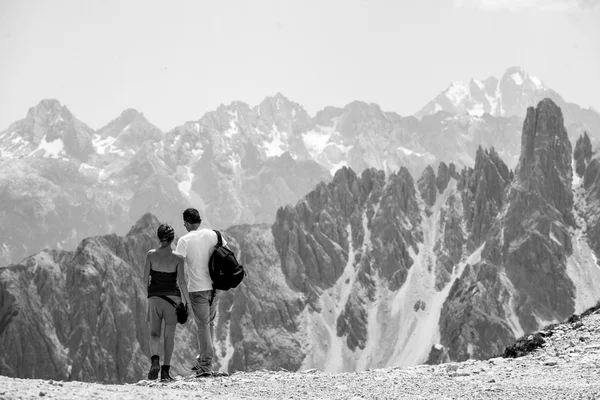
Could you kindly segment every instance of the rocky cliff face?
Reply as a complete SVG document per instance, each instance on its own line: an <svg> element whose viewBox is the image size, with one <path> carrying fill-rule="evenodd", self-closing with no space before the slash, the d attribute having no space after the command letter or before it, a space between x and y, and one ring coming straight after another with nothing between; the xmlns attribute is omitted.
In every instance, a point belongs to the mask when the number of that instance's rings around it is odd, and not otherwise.
<svg viewBox="0 0 600 400"><path fill-rule="evenodd" d="M591 141L589 137L585 131L584 135L578 138L576 144L574 151L573 157L575 162L575 172L581 177L583 176L584 172L592 157L592 146Z"/></svg>
<svg viewBox="0 0 600 400"><path fill-rule="evenodd" d="M459 279L455 281L443 307L440 320L441 342L449 351L450 358L460 360L472 357L484 357L501 350L507 343L525 332L531 332L547 321L559 321L595 301L600 293L584 280L598 276L598 264L585 249L588 245L575 224L571 147L564 125L561 110L550 99L545 99L535 108L529 108L523 130L521 158L514 181L510 184L503 201L495 209L500 210L487 233L480 237L482 242L480 259L468 265Z"/></svg>
<svg viewBox="0 0 600 400"><path fill-rule="evenodd" d="M269 225L244 225L230 228L227 232L231 238L232 248L238 256L238 260L247 268L248 274L241 285L234 290L225 292L219 306L218 322L216 332L218 354L223 368L228 371L270 369L275 370L282 368L289 370L298 370L306 356L305 351L307 345L303 322L300 316L305 304L303 295L290 288L280 267L279 256L275 250L274 239Z"/></svg>
<svg viewBox="0 0 600 400"><path fill-rule="evenodd" d="M576 195L576 207L578 219L578 223L585 232L587 238L589 238L590 246L594 252L597 261L600 257L600 154L593 152L588 136L586 134L578 139L574 154L575 161L578 175L582 176L583 180L579 179L575 179Z"/></svg>

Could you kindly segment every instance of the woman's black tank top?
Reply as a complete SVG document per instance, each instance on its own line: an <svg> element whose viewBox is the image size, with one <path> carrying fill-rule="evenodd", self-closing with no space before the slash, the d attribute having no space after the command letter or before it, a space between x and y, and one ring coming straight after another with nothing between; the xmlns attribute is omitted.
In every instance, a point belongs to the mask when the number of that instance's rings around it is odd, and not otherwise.
<svg viewBox="0 0 600 400"><path fill-rule="evenodd" d="M153 270L151 268L150 273L150 282L148 290L148 297L160 295L173 296L181 296L180 290L177 284L177 272L173 272L171 273Z"/></svg>

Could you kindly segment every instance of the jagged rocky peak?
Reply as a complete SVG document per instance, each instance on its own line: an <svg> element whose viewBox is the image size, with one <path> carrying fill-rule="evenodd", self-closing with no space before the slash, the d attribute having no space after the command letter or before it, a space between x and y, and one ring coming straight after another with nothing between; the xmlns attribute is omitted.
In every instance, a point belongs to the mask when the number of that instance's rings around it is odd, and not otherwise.
<svg viewBox="0 0 600 400"><path fill-rule="evenodd" d="M458 180L461 178L457 171L455 164L451 162L447 164L442 161L438 167L438 171L436 180L436 184L439 194L443 193L447 187L449 182L451 178Z"/></svg>
<svg viewBox="0 0 600 400"><path fill-rule="evenodd" d="M222 126L226 127L230 127L230 120L235 120L239 121L242 120L250 113L251 109L249 105L243 102L239 101L232 101L229 105L221 104L214 112L210 112L206 114L201 119L202 122L207 117L214 116Z"/></svg>
<svg viewBox="0 0 600 400"><path fill-rule="evenodd" d="M432 206L436 203L437 193L441 194L445 191L451 179L460 180L460 175L457 171L454 163L447 164L444 162L439 162L438 168L437 177L432 166L428 165L423 171L422 175L417 182L417 186L420 194L427 205Z"/></svg>
<svg viewBox="0 0 600 400"><path fill-rule="evenodd" d="M308 114L300 104L290 100L285 96L279 92L272 96L266 97L257 107L261 118L278 116L294 120L299 119L306 123L310 120L310 116Z"/></svg>
<svg viewBox="0 0 600 400"><path fill-rule="evenodd" d="M313 120L319 125L330 126L335 118L339 118L344 112L344 109L338 107L328 106L323 109L317 112Z"/></svg>
<svg viewBox="0 0 600 400"><path fill-rule="evenodd" d="M575 148L573 156L574 157L576 173L581 177L584 175L585 169L587 165L590 161L592 157L592 145L589 137L586 131L584 134L578 138Z"/></svg>
<svg viewBox="0 0 600 400"><path fill-rule="evenodd" d="M435 173L433 168L429 164L423 172L417 183L418 189L421 196L425 203L430 207L434 205L436 201L437 191L437 182Z"/></svg>
<svg viewBox="0 0 600 400"><path fill-rule="evenodd" d="M132 236L148 232L153 230L157 228L160 224L159 220L154 214L150 213L146 213L141 216L139 220L132 226L130 230L127 234L127 236Z"/></svg>
<svg viewBox="0 0 600 400"><path fill-rule="evenodd" d="M279 208L272 230L276 248L281 258L281 269L294 288L306 293L311 293L315 287L327 287L334 284L341 274L347 261L347 253L341 252L340 248L348 253L348 234L346 230L351 215L361 203L361 186L359 178L353 170L344 167L337 171L333 179L329 184L321 183L294 206L290 205Z"/></svg>
<svg viewBox="0 0 600 400"><path fill-rule="evenodd" d="M505 72L500 82L501 88L506 88L507 86L511 86L524 87L525 89L536 90L540 90L545 88L543 82L538 78L530 75L520 67L516 66L508 68Z"/></svg>
<svg viewBox="0 0 600 400"><path fill-rule="evenodd" d="M483 149L480 145L476 153L475 168L463 170L459 187L463 189L462 196L466 223L469 233L468 248L475 249L484 241L487 234L504 203L504 190L512 179L512 174L494 149Z"/></svg>
<svg viewBox="0 0 600 400"><path fill-rule="evenodd" d="M130 108L123 111L119 116L97 131L98 134L102 137L112 136L113 137L117 137L123 134L130 135L132 130L137 130L142 131L150 135L157 135L161 132L145 118L144 115L135 109ZM140 136L138 140L142 139Z"/></svg>
<svg viewBox="0 0 600 400"><path fill-rule="evenodd" d="M496 77L492 76L490 76L482 82L484 86L484 90L489 93L493 93L496 89L498 86L499 81Z"/></svg>
<svg viewBox="0 0 600 400"><path fill-rule="evenodd" d="M66 112L69 116L71 115L67 108L61 104L58 100L54 99L44 99L38 103L35 107L31 107L28 112L28 117L39 118L48 118L49 115L56 115L62 112Z"/></svg>
<svg viewBox="0 0 600 400"><path fill-rule="evenodd" d="M144 121L147 119L143 116L143 113L141 113L134 109L130 108L125 110L121 113L120 118L123 122L127 123L131 123L139 119L140 119Z"/></svg>
<svg viewBox="0 0 600 400"><path fill-rule="evenodd" d="M31 129L32 129L36 138L41 138L46 131L45 127L53 127L55 128L73 120L73 116L71 112L56 99L44 99L35 106L30 108L28 111L26 119L28 123L33 125Z"/></svg>
<svg viewBox="0 0 600 400"><path fill-rule="evenodd" d="M158 128L146 119L143 113L131 108L123 111L120 116L96 132L102 137L112 137L117 139L112 145L111 148L122 150L131 155L132 153L141 149L146 141L151 141L158 142L164 137L164 133Z"/></svg>
<svg viewBox="0 0 600 400"><path fill-rule="evenodd" d="M573 198L571 187L572 179L572 148L564 124L562 111L551 99L547 98L539 102L536 108L531 107L527 108L527 114L523 127L521 143L521 154L518 167L517 177L526 190L539 192L547 201L564 215L571 209Z"/></svg>

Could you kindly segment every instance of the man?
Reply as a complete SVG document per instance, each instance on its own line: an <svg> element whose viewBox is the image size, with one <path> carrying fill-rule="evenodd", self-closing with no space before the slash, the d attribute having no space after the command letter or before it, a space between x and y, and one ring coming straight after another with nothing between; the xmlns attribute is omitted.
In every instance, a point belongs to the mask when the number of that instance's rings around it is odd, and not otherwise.
<svg viewBox="0 0 600 400"><path fill-rule="evenodd" d="M218 240L216 233L212 230L206 229L200 229L201 219L199 212L193 208L188 208L183 213L184 225L188 233L178 240L176 251L185 258L185 273L191 306L198 329L198 334L200 353L193 368L196 372L196 377L210 377L213 373L213 348L214 324L219 298L219 292L213 289L208 266L210 257ZM222 238L222 242L225 246L227 242Z"/></svg>

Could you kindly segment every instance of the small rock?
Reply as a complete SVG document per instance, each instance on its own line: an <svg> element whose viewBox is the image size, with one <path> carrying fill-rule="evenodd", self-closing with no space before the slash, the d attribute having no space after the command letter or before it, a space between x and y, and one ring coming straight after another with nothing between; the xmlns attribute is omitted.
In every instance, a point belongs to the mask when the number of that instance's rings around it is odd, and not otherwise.
<svg viewBox="0 0 600 400"><path fill-rule="evenodd" d="M313 368L311 369L307 369L302 371L302 373L313 373L317 372L317 369Z"/></svg>
<svg viewBox="0 0 600 400"><path fill-rule="evenodd" d="M549 366L555 366L559 363L558 362L557 360L548 360L544 362L544 365Z"/></svg>
<svg viewBox="0 0 600 400"><path fill-rule="evenodd" d="M496 380L492 378L492 379L489 380L488 383L495 383L496 381Z"/></svg>
<svg viewBox="0 0 600 400"><path fill-rule="evenodd" d="M45 393L44 392L40 392L39 395L41 397L45 396Z"/></svg>
<svg viewBox="0 0 600 400"><path fill-rule="evenodd" d="M446 366L446 370L449 372L453 372L458 370L459 366L455 364L449 364Z"/></svg>
<svg viewBox="0 0 600 400"><path fill-rule="evenodd" d="M580 321L578 321L576 322L572 325L573 330L574 329L578 329L584 326L584 324Z"/></svg>

